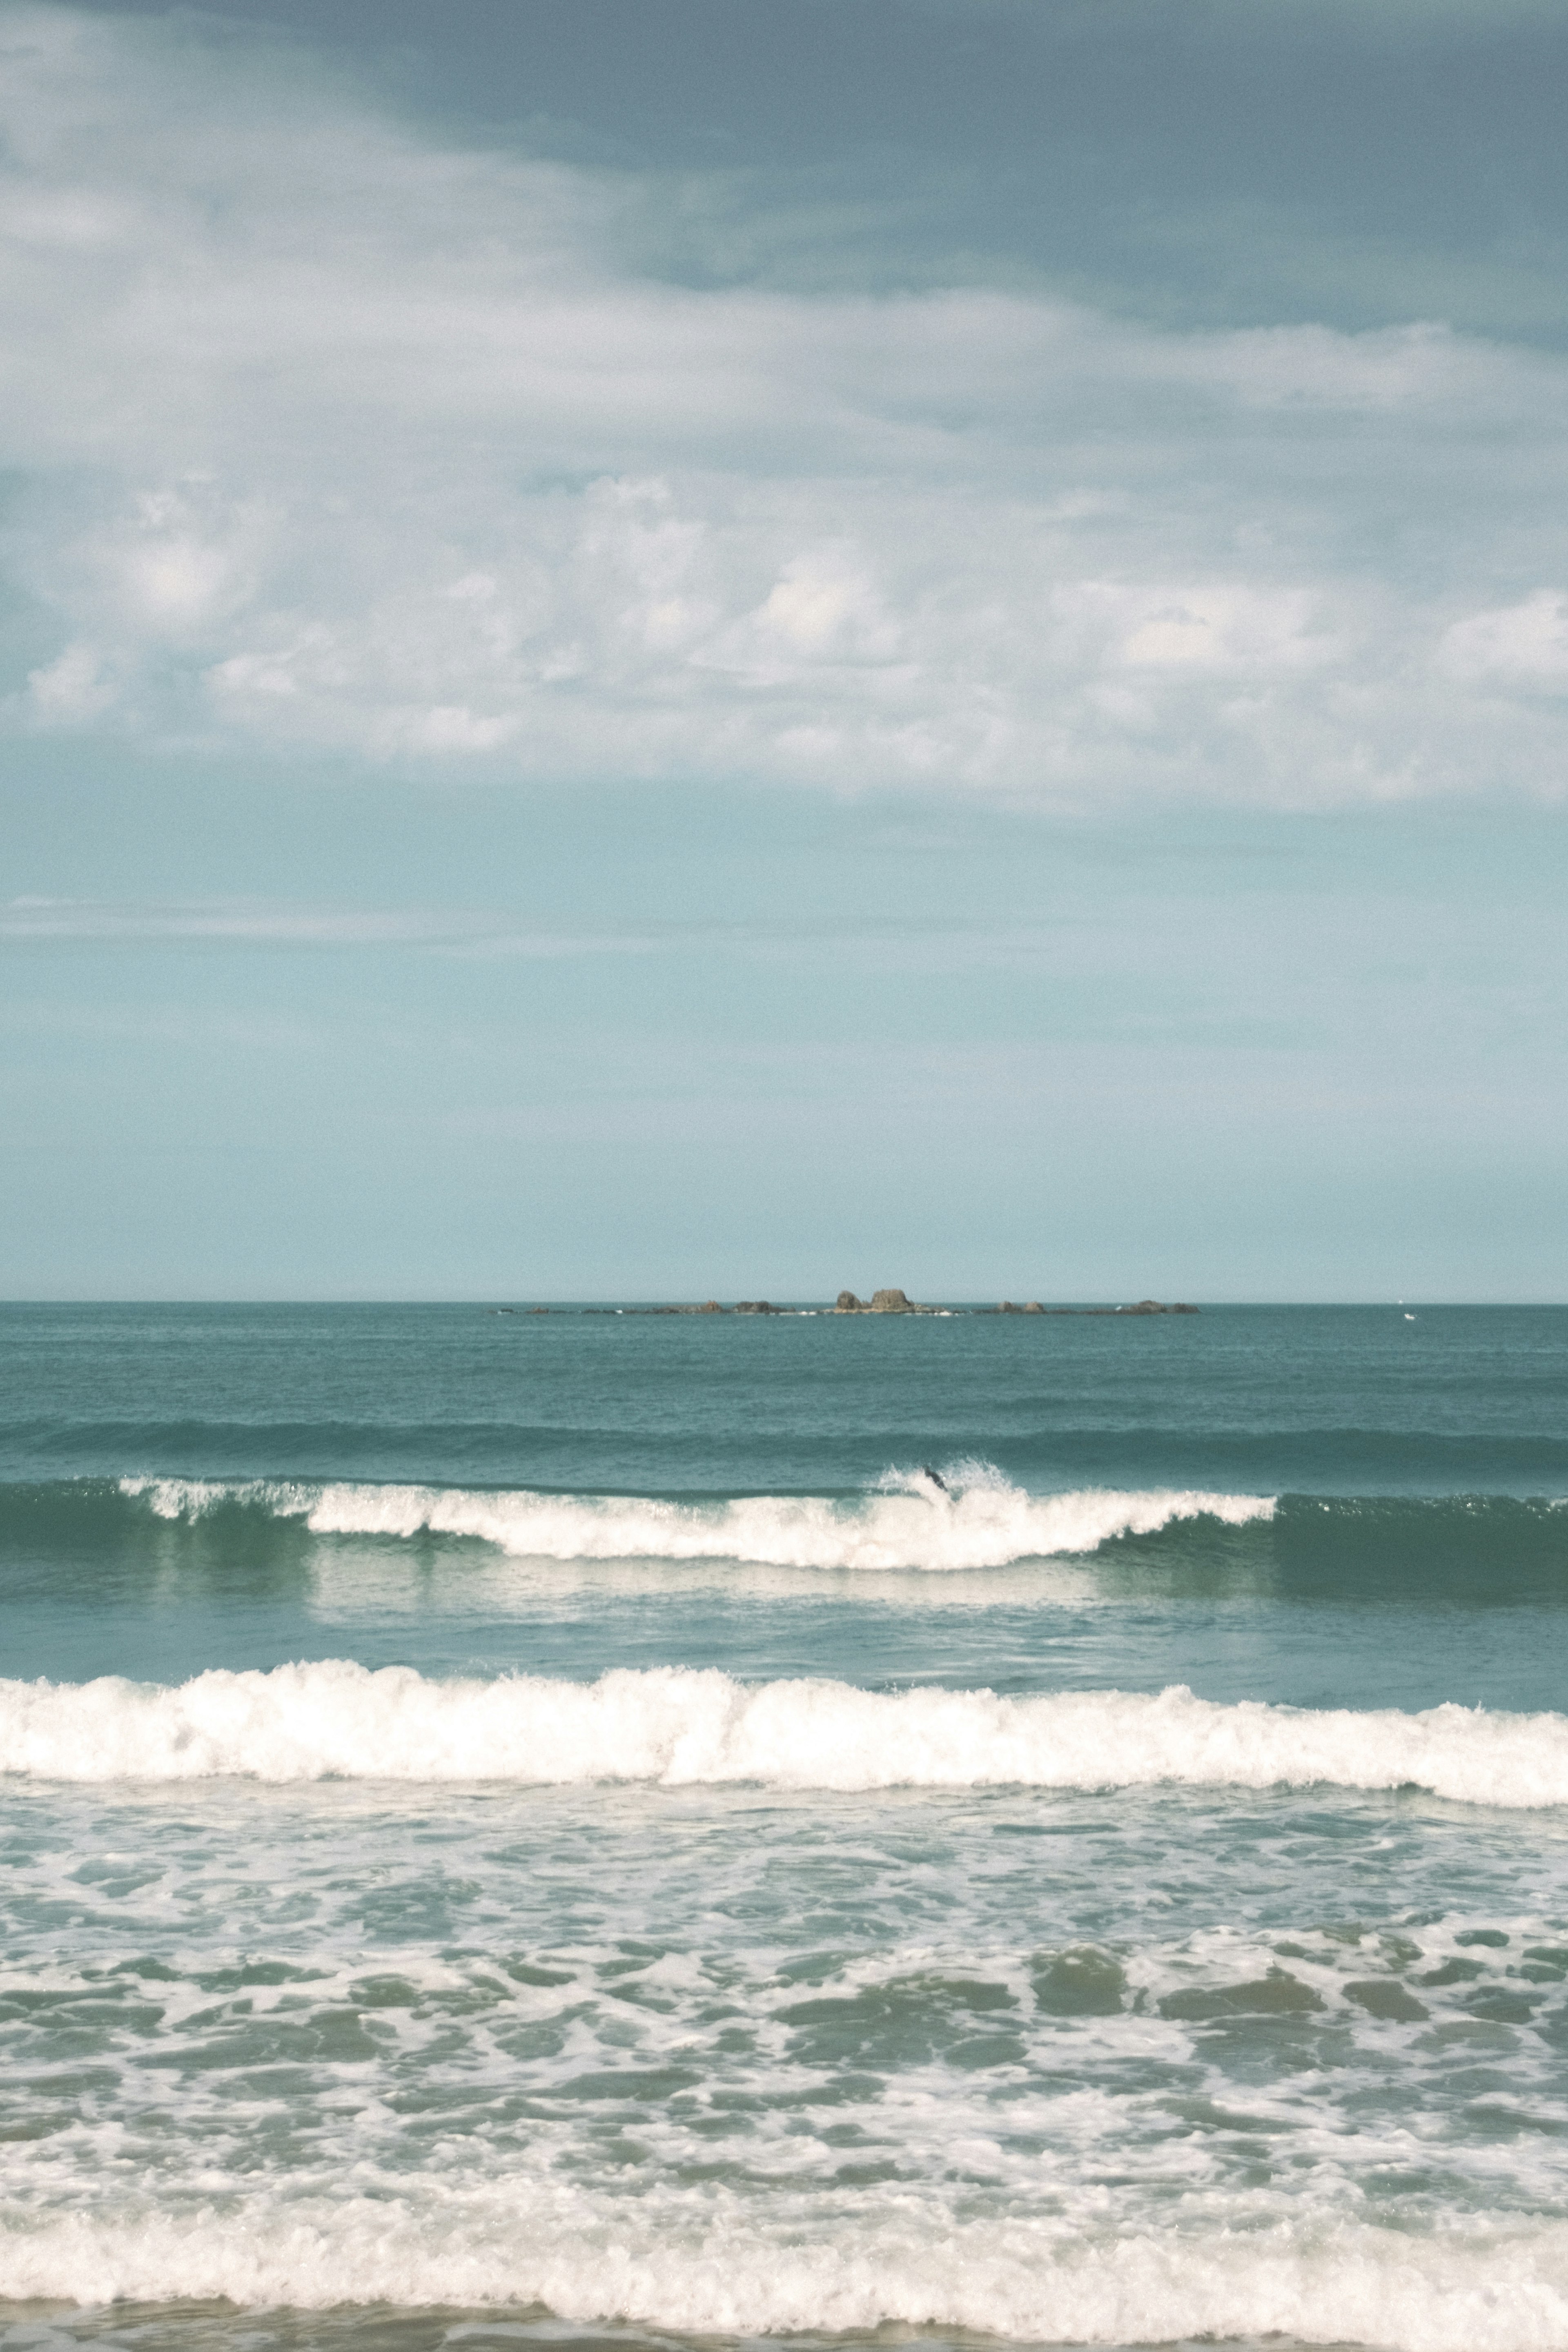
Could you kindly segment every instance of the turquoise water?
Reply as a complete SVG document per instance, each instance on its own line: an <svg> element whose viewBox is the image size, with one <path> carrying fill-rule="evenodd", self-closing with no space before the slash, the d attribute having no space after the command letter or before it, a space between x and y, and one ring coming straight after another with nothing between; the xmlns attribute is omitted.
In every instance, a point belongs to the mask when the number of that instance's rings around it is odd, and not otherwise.
<svg viewBox="0 0 1568 2352"><path fill-rule="evenodd" d="M130 1307L0 1309L0 1768L4 1777L0 2334L16 2345L581 2343L1287 2341L1516 2351L1568 2345L1568 1310L1212 1309L1195 1317L681 1318L584 1310Z"/></svg>

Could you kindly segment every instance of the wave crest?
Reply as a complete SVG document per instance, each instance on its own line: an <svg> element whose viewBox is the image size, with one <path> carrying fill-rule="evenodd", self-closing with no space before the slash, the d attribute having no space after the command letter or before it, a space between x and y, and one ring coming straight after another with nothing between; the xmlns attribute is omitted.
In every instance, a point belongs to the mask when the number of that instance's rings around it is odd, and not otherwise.
<svg viewBox="0 0 1568 2352"><path fill-rule="evenodd" d="M945 1491L922 1473L890 1473L879 1492L843 1503L815 1496L762 1496L701 1505L657 1499L380 1485L125 1479L120 1487L164 1518L197 1518L233 1505L302 1520L318 1535L449 1536L484 1541L510 1555L563 1560L711 1559L784 1568L856 1570L995 1569L1028 1559L1088 1553L1117 1537L1152 1534L1174 1521L1210 1517L1236 1526L1273 1517L1273 1497L1172 1489L1139 1492L1090 1489L1041 1497L1006 1483L989 1465L965 1463L948 1473Z"/></svg>
<svg viewBox="0 0 1568 2352"><path fill-rule="evenodd" d="M0 1772L71 1782L182 1781L231 1775L279 1783L334 1778L424 1782L760 1784L797 1790L961 1789L1008 1785L1064 1790L1177 1784L1256 1788L1322 1785L1380 1790L1414 1784L1457 1801L1515 1809L1568 1804L1568 1717L1503 1715L1449 1704L1421 1713L1301 1710L1256 1702L1217 1705L1176 1685L1155 1696L1110 1691L1008 1698L991 1692L924 1689L884 1696L826 1681L784 1681L749 1687L715 1670L616 1670L591 1685L533 1677L434 1681L411 1669L331 1661L256 1672L209 1671L174 1689L108 1677L79 1685L0 1681Z"/></svg>
<svg viewBox="0 0 1568 2352"><path fill-rule="evenodd" d="M491 2302L557 2315L533 2339L558 2342L563 2326L632 2316L668 2330L707 2335L868 2332L886 2325L957 2326L1013 2342L1070 2345L1278 2340L1406 2347L1409 2352L1560 2352L1568 2347L1568 2229L1550 2216L1500 2227L1479 2217L1422 2235L1342 2219L1237 2216L1241 2227L1152 2231L1119 2240L1072 2210L1053 2222L998 2216L966 2221L907 2191L835 2230L777 2229L688 2189L608 2204L538 2170L488 2194L388 2179L380 2197L286 2196L261 2188L240 2208L52 2217L0 2237L0 2294L19 2299L226 2299L244 2309L315 2311L347 2302L468 2307Z"/></svg>

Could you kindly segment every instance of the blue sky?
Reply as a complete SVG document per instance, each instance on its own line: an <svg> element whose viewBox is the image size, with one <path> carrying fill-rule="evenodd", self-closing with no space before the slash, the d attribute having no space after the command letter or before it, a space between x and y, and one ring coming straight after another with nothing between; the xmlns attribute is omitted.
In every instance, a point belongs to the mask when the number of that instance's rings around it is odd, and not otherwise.
<svg viewBox="0 0 1568 2352"><path fill-rule="evenodd" d="M1568 667L1568 202L1553 98L1568 82L1568 19L1556 5L1203 0L458 0L311 5L269 10L0 6L0 1291L12 1296L811 1296L894 1281L928 1297L1567 1297L1562 807Z"/></svg>

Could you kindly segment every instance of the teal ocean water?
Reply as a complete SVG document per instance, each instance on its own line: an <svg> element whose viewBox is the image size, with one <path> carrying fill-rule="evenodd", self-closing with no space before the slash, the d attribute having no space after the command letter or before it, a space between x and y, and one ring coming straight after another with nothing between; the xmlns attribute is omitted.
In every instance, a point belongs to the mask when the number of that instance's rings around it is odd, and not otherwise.
<svg viewBox="0 0 1568 2352"><path fill-rule="evenodd" d="M1436 2352L1552 2352L1568 2335L1568 1309L1205 1309L1196 1317L670 1315L517 1307L0 1308L0 2340L12 2347L603 2346L1337 2344Z"/></svg>

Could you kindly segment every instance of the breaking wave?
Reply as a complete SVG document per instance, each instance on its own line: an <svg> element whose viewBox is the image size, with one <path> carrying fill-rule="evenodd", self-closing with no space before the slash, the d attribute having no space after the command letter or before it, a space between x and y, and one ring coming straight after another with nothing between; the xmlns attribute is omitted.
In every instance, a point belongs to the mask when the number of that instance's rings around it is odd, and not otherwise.
<svg viewBox="0 0 1568 2352"><path fill-rule="evenodd" d="M1166 1784L1258 1789L1321 1785L1373 1790L1415 1786L1458 1802L1529 1809L1568 1805L1568 1717L1500 1714L1449 1704L1424 1712L1304 1710L1257 1702L1213 1704L1177 1685L1154 1696L1113 1691L1012 1697L984 1690L870 1693L839 1682L800 1680L746 1686L718 1670L616 1670L591 1685L532 1677L435 1680L405 1666L372 1670L351 1661L330 1661L247 1672L211 1670L175 1688L106 1677L79 1685L0 1680L0 1772L69 1782L185 1781L229 1775L278 1783L331 1779L549 1785L624 1782L672 1786L754 1783L793 1790L964 1789L1010 1785L1052 1790Z"/></svg>
<svg viewBox="0 0 1568 2352"><path fill-rule="evenodd" d="M1568 2227L1550 2217L1499 2227L1479 2220L1419 2235L1340 2218L1306 2221L1265 2208L1233 2228L1145 2231L1127 2239L1097 2231L1089 2216L960 2218L926 2197L847 2200L850 2227L783 2230L687 2189L607 2202L536 2171L489 2191L426 2191L408 2182L386 2182L380 2196L256 2193L238 2210L110 2216L79 2212L7 2230L0 2240L0 2295L108 2305L121 2297L225 2299L242 2308L317 2310L346 2303L510 2306L567 2323L626 2317L700 2336L866 2333L888 2323L933 2324L1036 2345L1247 2341L1399 2346L1415 2352L1561 2352L1568 2346Z"/></svg>
<svg viewBox="0 0 1568 2352"><path fill-rule="evenodd" d="M119 1491L164 1519L195 1520L235 1507L302 1522L317 1535L439 1536L480 1540L511 1555L564 1560L621 1559L719 1560L800 1569L955 1570L1000 1568L1026 1559L1087 1553L1116 1537L1150 1535L1177 1521L1206 1518L1238 1527L1272 1517L1273 1498L1185 1490L1124 1492L1093 1489L1039 1497L1005 1481L986 1465L952 1467L941 1485L927 1473L889 1473L875 1492L842 1501L816 1496L764 1496L710 1502L363 1484L226 1483L168 1479L122 1479Z"/></svg>

